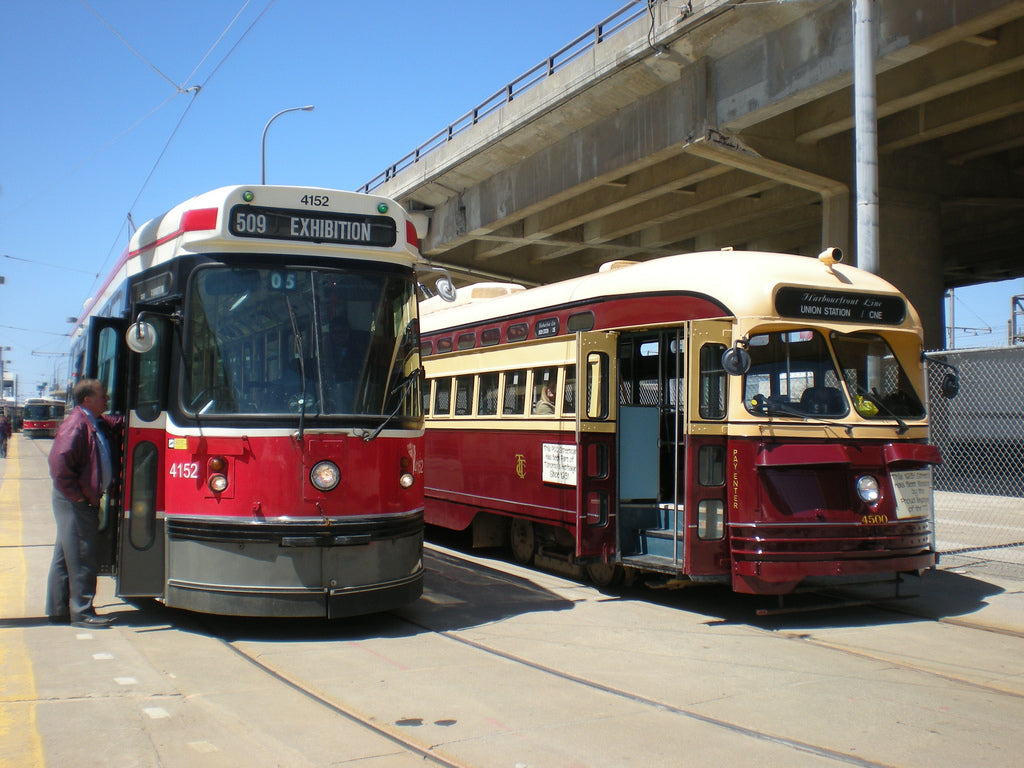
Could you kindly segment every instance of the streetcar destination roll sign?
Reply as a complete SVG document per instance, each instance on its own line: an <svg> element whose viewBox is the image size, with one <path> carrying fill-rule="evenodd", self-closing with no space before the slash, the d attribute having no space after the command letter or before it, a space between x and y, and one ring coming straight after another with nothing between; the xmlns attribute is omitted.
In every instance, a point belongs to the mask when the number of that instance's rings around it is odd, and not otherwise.
<svg viewBox="0 0 1024 768"><path fill-rule="evenodd" d="M827 321L837 321L879 324L900 324L906 317L906 304L903 298L897 296L835 291L790 286L779 288L775 298L776 311L780 316Z"/></svg>
<svg viewBox="0 0 1024 768"><path fill-rule="evenodd" d="M229 217L229 229L232 234L241 237L274 239L334 244L391 247L396 243L397 231L394 219L389 216L333 213L324 211L293 210L261 207L249 205L236 205L231 210Z"/></svg>

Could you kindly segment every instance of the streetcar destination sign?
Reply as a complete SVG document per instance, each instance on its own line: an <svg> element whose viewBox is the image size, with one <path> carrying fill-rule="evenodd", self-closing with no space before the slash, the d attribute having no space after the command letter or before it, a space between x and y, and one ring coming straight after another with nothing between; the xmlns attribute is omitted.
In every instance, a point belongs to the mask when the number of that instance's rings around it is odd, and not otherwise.
<svg viewBox="0 0 1024 768"><path fill-rule="evenodd" d="M906 318L906 304L903 298L897 296L835 291L798 287L781 287L775 297L776 312L781 316L828 321L838 321L880 324L899 324Z"/></svg>
<svg viewBox="0 0 1024 768"><path fill-rule="evenodd" d="M394 219L388 216L332 213L331 212L281 209L240 204L232 208L229 217L229 229L232 234L241 237L273 239L351 245L390 247L396 243L397 231Z"/></svg>

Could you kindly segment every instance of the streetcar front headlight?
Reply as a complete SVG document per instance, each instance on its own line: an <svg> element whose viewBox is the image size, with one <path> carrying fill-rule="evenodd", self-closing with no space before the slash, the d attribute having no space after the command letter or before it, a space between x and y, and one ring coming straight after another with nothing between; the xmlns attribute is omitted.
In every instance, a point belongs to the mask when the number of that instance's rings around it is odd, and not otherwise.
<svg viewBox="0 0 1024 768"><path fill-rule="evenodd" d="M410 473L404 473L400 476L400 480L399 480L401 487L407 489L412 487L415 481L414 476Z"/></svg>
<svg viewBox="0 0 1024 768"><path fill-rule="evenodd" d="M863 475L857 479L856 484L857 493L861 500L868 504L875 504L880 498L879 484L876 478L870 475Z"/></svg>
<svg viewBox="0 0 1024 768"><path fill-rule="evenodd" d="M310 475L311 482L318 490L326 492L335 488L340 483L340 471L337 465L330 461L320 461L312 469Z"/></svg>
<svg viewBox="0 0 1024 768"><path fill-rule="evenodd" d="M220 493L226 490L228 486L228 480L226 476L221 474L212 474L208 480L208 486L211 491L215 493Z"/></svg>

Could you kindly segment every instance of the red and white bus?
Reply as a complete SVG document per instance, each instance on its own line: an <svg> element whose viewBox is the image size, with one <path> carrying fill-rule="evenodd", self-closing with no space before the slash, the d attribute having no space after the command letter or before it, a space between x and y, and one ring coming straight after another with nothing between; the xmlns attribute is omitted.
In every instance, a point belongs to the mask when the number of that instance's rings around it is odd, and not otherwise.
<svg viewBox="0 0 1024 768"><path fill-rule="evenodd" d="M237 185L198 195L142 226L75 331L72 374L102 379L111 394L111 409L127 415L121 474L105 501L103 528L111 549L106 564L116 575L119 596L154 597L173 607L226 615L338 617L385 610L415 601L422 592L423 451L416 270L423 270L415 222L396 202L379 197L325 189Z"/></svg>
<svg viewBox="0 0 1024 768"><path fill-rule="evenodd" d="M36 438L41 437L53 438L57 430L65 415L65 402L52 398L29 398L25 400L22 412L22 433L28 437Z"/></svg>
<svg viewBox="0 0 1024 768"><path fill-rule="evenodd" d="M608 586L627 574L670 584L688 581L722 583L741 593L782 595L811 580L878 579L935 565L931 470L940 454L928 441L921 328L917 313L897 289L875 275L838 263L842 256L833 248L818 257L728 251L682 255L639 263L615 262L588 276L527 290L515 285L483 284L461 288L452 307L424 301L422 323L427 418L426 523L458 530L471 528L475 545L508 542L517 561L585 567L596 582Z"/></svg>

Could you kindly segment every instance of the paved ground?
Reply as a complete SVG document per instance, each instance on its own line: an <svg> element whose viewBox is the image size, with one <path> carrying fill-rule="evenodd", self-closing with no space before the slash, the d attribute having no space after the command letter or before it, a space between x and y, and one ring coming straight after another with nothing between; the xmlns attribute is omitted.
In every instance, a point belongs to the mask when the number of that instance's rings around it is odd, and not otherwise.
<svg viewBox="0 0 1024 768"><path fill-rule="evenodd" d="M509 768L604 768L642 765L859 766L1017 765L1024 706L1024 580L1015 564L976 554L944 557L942 567L906 584L913 596L883 610L868 606L758 618L753 613L764 601L711 588L605 595L582 583L433 545L427 552L427 593L403 611L341 623L216 620L118 600L108 577L100 581L99 611L117 616L115 629L89 632L46 624L42 593L54 533L41 443L17 441L0 478L0 767L123 766L174 768L349 766L384 768L431 764Z"/></svg>

